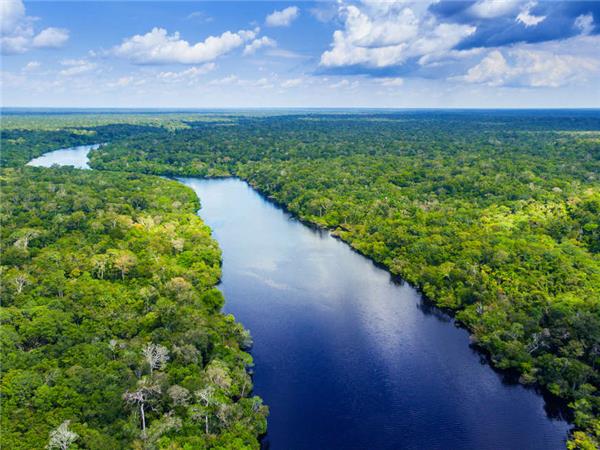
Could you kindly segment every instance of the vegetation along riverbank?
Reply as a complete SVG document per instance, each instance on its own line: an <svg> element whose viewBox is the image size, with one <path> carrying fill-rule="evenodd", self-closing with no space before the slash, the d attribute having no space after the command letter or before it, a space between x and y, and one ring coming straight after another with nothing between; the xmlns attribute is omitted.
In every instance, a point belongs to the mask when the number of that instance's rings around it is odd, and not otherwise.
<svg viewBox="0 0 600 450"><path fill-rule="evenodd" d="M248 371L253 359L245 351L251 343L250 335L231 317L220 312L224 299L215 286L220 276L220 251L209 230L195 214L199 206L194 193L177 182L149 176L57 168L21 168L2 169L2 439L2 447L14 449L42 448L66 442L82 448L259 448L258 437L266 431L267 408L252 393L252 382Z"/></svg>
<svg viewBox="0 0 600 450"><path fill-rule="evenodd" d="M518 371L522 383L536 384L571 403L576 430L568 446L575 448L595 448L600 438L600 188L600 119L596 113L581 111L453 111L352 114L305 114L259 117L236 115L182 117L179 123L170 115L167 127L158 120L148 125L121 125L119 133L108 136L105 128L70 122L55 131L40 130L35 124L35 139L28 143L31 131L16 125L2 132L10 147L2 164L17 166L26 159L20 153L36 151L48 136L88 133L109 144L91 153L91 167L105 171L123 171L144 174L192 176L238 176L283 205L301 219L332 229L353 247L421 289L435 304L453 310L460 321L471 331L473 340L490 354L496 367ZM119 280L115 271L113 284L127 283L127 273ZM8 243L15 248L16 236Z"/></svg>

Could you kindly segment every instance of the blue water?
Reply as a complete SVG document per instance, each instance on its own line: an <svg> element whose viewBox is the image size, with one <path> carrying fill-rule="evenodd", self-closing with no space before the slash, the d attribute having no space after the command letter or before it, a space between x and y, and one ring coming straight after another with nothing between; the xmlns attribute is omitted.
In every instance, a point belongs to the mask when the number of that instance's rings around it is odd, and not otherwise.
<svg viewBox="0 0 600 450"><path fill-rule="evenodd" d="M39 157L31 160L27 165L39 167L50 167L53 165L67 165L82 169L89 169L88 160L88 153L92 150L99 148L101 144L97 144L93 145L87 145L53 151L46 153Z"/></svg>
<svg viewBox="0 0 600 450"><path fill-rule="evenodd" d="M568 423L548 417L542 397L519 385L503 383L502 377L482 362L481 356L469 347L468 333L456 327L448 316L425 304L417 291L408 285L394 282L388 273L325 232L306 227L262 197L245 183L237 179L209 180L182 178L182 182L194 189L201 199L200 215L212 229L223 251L223 277L221 286L226 298L225 308L250 330L254 338L255 390L271 408L266 446L277 449L563 449Z"/></svg>
<svg viewBox="0 0 600 450"><path fill-rule="evenodd" d="M480 355L469 347L468 333L456 327L448 316L424 302L418 292L408 285L395 282L388 273L325 232L306 227L262 197L245 183L236 179L208 180L187 178L179 180L194 189L201 199L200 215L212 229L223 251L223 278L220 286L226 297L225 311L231 313L251 331L254 339L255 391L270 406L269 428L263 447L279 450L312 449L499 449L563 449L569 425L546 410L543 399L532 390L505 382L501 376L484 363ZM47 153L35 165L61 164L81 166L81 148Z"/></svg>

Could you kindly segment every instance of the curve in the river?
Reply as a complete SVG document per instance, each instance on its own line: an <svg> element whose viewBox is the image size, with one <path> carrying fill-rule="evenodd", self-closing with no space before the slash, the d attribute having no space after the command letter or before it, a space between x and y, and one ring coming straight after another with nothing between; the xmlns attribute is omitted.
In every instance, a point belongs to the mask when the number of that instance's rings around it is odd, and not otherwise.
<svg viewBox="0 0 600 450"><path fill-rule="evenodd" d="M223 277L221 286L226 298L225 309L251 330L254 340L255 390L271 408L265 447L289 449L562 449L569 425L545 410L543 398L524 386L504 382L502 376L489 368L469 345L468 332L455 327L451 318L425 303L418 292L408 285L395 282L388 273L328 234L305 226L258 194L245 183L236 179L209 180L181 177L181 182L192 188L202 201L201 217L212 229L223 251ZM46 155L54 163L70 164L67 154L61 153L62 160Z"/></svg>
<svg viewBox="0 0 600 450"><path fill-rule="evenodd" d="M53 165L68 165L83 169L90 169L88 155L90 151L98 148L103 144L95 144L93 145L87 145L51 151L29 161L28 165L40 167L50 167Z"/></svg>

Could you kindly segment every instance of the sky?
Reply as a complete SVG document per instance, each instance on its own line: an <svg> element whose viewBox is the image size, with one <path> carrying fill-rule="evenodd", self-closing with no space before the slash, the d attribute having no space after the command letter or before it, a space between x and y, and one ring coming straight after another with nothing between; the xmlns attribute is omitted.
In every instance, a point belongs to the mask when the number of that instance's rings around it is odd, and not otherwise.
<svg viewBox="0 0 600 450"><path fill-rule="evenodd" d="M108 107L177 108L304 107L461 108L555 108L600 107L600 1L496 0L456 1L399 1L349 0L309 2L305 1L225 1L213 2L135 1L121 2L0 0L1 104L5 107Z"/></svg>

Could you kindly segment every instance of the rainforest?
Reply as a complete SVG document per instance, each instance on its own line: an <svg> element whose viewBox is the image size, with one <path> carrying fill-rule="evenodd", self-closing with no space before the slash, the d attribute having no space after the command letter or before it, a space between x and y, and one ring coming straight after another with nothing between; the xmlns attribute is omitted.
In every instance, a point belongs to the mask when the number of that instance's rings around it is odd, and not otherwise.
<svg viewBox="0 0 600 450"><path fill-rule="evenodd" d="M3 117L1 162L2 210L2 342L2 445L7 448L43 448L53 436L77 436L76 448L257 448L268 429L269 408L253 390L252 334L221 309L228 302L219 289L222 261L218 239L196 214L204 200L173 177L238 178L299 220L338 238L397 278L415 287L429 303L469 332L471 346L500 374L545 395L546 401L560 404L572 428L564 445L571 449L594 449L600 445L600 116L597 110L512 110L300 111L269 111L61 113L11 112ZM102 143L89 152L89 171L65 167L28 167L25 163L47 152L61 148ZM285 384L286 373L277 374Z"/></svg>

